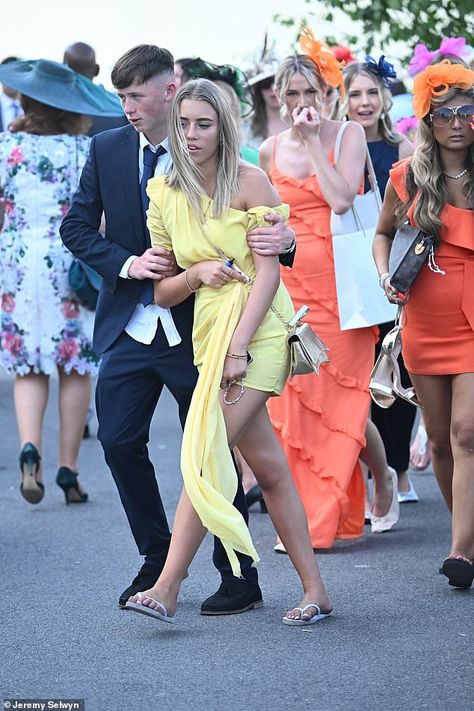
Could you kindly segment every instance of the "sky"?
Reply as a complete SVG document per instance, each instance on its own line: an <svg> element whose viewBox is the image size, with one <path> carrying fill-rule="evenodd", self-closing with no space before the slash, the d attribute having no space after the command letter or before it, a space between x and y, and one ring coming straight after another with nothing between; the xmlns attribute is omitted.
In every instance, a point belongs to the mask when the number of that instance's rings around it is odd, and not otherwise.
<svg viewBox="0 0 474 711"><path fill-rule="evenodd" d="M109 74L117 58L128 49L140 43L156 44L167 48L176 56L199 56L213 62L239 64L243 69L262 46L265 32L276 41L277 53L282 57L288 54L295 35L295 30L285 29L271 21L274 14L302 17L309 7L301 0L165 0L79 0L73 3L67 0L2 0L0 41L0 57L11 55L32 59L41 57L61 61L65 47L74 41L83 41L95 47L97 60L101 67L99 81L110 87ZM337 35L335 28L319 21L317 27L312 23L316 36L321 37L325 34ZM339 28L349 27L343 18L338 21ZM312 2L312 9L317 8L317 2Z"/></svg>

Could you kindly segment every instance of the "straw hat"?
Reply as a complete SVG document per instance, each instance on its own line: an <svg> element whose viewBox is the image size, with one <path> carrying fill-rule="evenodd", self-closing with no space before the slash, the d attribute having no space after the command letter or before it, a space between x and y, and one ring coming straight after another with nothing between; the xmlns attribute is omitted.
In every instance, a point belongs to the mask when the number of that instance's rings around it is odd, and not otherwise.
<svg viewBox="0 0 474 711"><path fill-rule="evenodd" d="M36 60L20 60L6 64L0 66L0 81L24 95L42 103L58 109L76 113L94 116L122 116L123 112L120 102L116 96L63 64L44 59Z"/></svg>

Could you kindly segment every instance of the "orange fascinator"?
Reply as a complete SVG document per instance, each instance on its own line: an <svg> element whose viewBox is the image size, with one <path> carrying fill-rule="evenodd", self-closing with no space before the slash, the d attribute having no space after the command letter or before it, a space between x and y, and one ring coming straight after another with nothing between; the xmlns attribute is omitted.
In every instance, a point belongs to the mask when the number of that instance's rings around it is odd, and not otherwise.
<svg viewBox="0 0 474 711"><path fill-rule="evenodd" d="M305 28L300 35L299 42L303 53L311 59L317 67L322 78L328 85L334 88L339 87L342 97L344 94L344 83L341 69L344 65L344 62L339 62L334 56L331 50L322 42L316 40L310 28Z"/></svg>
<svg viewBox="0 0 474 711"><path fill-rule="evenodd" d="M433 97L437 97L446 94L451 86L455 86L461 89L468 89L474 85L474 71L471 70L461 65L453 64L447 59L430 66L424 71L415 77L413 87L413 101L414 113L417 118L421 119L429 112Z"/></svg>

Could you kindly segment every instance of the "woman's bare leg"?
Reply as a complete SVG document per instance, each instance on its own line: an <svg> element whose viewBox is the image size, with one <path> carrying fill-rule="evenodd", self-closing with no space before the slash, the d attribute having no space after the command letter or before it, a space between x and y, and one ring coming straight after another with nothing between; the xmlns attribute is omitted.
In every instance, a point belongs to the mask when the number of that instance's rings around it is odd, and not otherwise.
<svg viewBox="0 0 474 711"><path fill-rule="evenodd" d="M91 385L91 379L89 375L81 375L74 371L69 374L65 373L62 367L58 367L59 381L59 420L60 424L59 439L59 466L66 466L77 472L77 460L80 446L82 441L90 399Z"/></svg>
<svg viewBox="0 0 474 711"><path fill-rule="evenodd" d="M74 371L69 374L65 374L63 367L58 367L59 383L59 444L58 461L59 467L64 466L75 472L78 471L77 461L86 423L91 391L91 378L89 374L81 375ZM77 481L79 492L83 494L84 490L79 481Z"/></svg>
<svg viewBox="0 0 474 711"><path fill-rule="evenodd" d="M290 558L301 580L304 594L297 606L301 608L310 603L317 603L323 612L331 612L332 604L323 584L316 559L311 544L305 512L295 487L287 461L275 435L265 406L263 403L262 407L238 441L239 448L254 473L262 489L270 516ZM226 419L228 423L228 432L232 432L233 428L234 413L229 413ZM294 608L286 614L293 619L299 619L301 615L300 611ZM310 609L304 616L304 620L314 616L316 610ZM264 399L260 397L260 402L264 403ZM252 391L258 397L257 391Z"/></svg>
<svg viewBox="0 0 474 711"><path fill-rule="evenodd" d="M239 450L237 446L234 450L234 454L237 464L239 470L241 474L242 484L245 495L252 488L257 485L257 481L253 472L245 460Z"/></svg>
<svg viewBox="0 0 474 711"><path fill-rule="evenodd" d="M391 504L393 494L391 476L387 462L385 450L382 439L374 423L369 418L366 428L366 446L360 453L360 458L365 465L369 468L372 474L374 485L374 494L372 508L372 512L376 517L381 517L387 514Z"/></svg>
<svg viewBox="0 0 474 711"><path fill-rule="evenodd" d="M452 376L432 376L409 374L418 397L423 406L423 415L427 433L431 446L433 468L439 487L449 509L452 510L452 485L454 464L451 443L452 378Z"/></svg>
<svg viewBox="0 0 474 711"><path fill-rule="evenodd" d="M177 605L177 599L182 581L187 577L189 568L207 532L196 513L183 486L174 521L170 545L165 564L159 578L153 587L141 593L130 598L133 602L139 601L147 606L161 611L159 606L155 605L154 601L162 603L170 616L174 616Z"/></svg>
<svg viewBox="0 0 474 711"><path fill-rule="evenodd" d="M31 442L38 450L41 456L42 448L42 430L43 420L48 398L49 382L49 376L42 374L30 373L24 376L16 376L14 386L14 401L21 449L26 442ZM42 481L42 470L41 465L35 477L38 481Z"/></svg>
<svg viewBox="0 0 474 711"><path fill-rule="evenodd" d="M452 540L450 556L466 558L470 561L474 560L474 372L453 376L452 387L451 439L454 465L452 481Z"/></svg>
<svg viewBox="0 0 474 711"><path fill-rule="evenodd" d="M424 407L423 412L426 429L431 445L433 467L441 492L452 515L452 538L450 556L466 558L471 561L474 557L474 373L452 376L430 376L410 375L418 396Z"/></svg>

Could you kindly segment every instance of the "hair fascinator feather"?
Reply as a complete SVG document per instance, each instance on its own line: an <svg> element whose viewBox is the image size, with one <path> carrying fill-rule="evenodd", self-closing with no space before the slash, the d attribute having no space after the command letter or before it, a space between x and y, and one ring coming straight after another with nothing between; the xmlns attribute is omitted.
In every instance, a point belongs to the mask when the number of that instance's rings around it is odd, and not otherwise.
<svg viewBox="0 0 474 711"><path fill-rule="evenodd" d="M345 63L345 66L350 63L357 61L357 57L354 56L350 48L344 45L337 45L331 47L331 51L337 60Z"/></svg>
<svg viewBox="0 0 474 711"><path fill-rule="evenodd" d="M381 55L378 62L372 57L368 55L365 58L365 64L368 71L380 78L384 86L389 87L392 79L396 79L397 76L393 64L392 64L385 60L385 55Z"/></svg>
<svg viewBox="0 0 474 711"><path fill-rule="evenodd" d="M237 67L229 65L217 65L197 57L182 64L183 73L186 78L192 79L205 78L211 81L221 81L232 87L237 95L241 104L242 110L246 105L250 103L247 97L247 81L244 73Z"/></svg>
<svg viewBox="0 0 474 711"><path fill-rule="evenodd" d="M469 53L465 38L461 37L454 37L450 38L444 38L441 43L439 49L431 51L423 44L416 44L414 54L409 63L408 70L410 75L414 76L425 70L437 56L449 54L460 58Z"/></svg>
<svg viewBox="0 0 474 711"><path fill-rule="evenodd" d="M303 29L299 38L299 42L303 53L311 59L317 67L322 78L328 85L334 88L338 87L342 96L344 95L344 84L342 72L343 62L339 62L334 56L330 48L322 42L316 40L311 29L307 27Z"/></svg>
<svg viewBox="0 0 474 711"><path fill-rule="evenodd" d="M414 113L417 118L421 119L429 113L433 97L441 96L447 93L450 87L455 86L463 90L471 88L474 83L474 71L471 70L461 65L453 64L447 59L437 64L432 65L426 68L425 71L415 77L413 87L413 103Z"/></svg>
<svg viewBox="0 0 474 711"><path fill-rule="evenodd" d="M417 128L419 124L419 119L412 117L405 117L396 122L396 130L405 136L408 132Z"/></svg>

